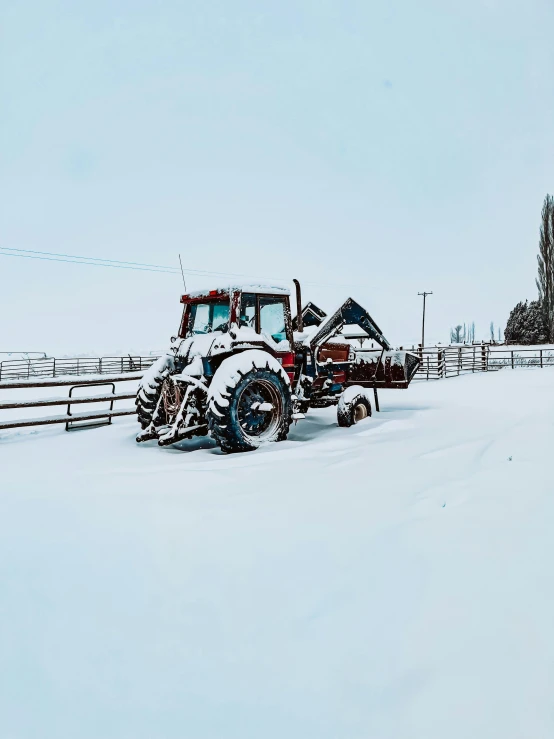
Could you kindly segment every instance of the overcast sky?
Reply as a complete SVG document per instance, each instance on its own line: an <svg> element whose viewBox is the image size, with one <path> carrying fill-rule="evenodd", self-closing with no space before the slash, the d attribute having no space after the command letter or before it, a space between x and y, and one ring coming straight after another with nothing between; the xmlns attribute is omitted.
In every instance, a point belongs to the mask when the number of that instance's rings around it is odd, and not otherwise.
<svg viewBox="0 0 554 739"><path fill-rule="evenodd" d="M177 266L180 251L186 268L319 283L304 287L304 295L329 310L350 294L368 307L388 338L396 345L417 342L420 332L422 289L435 292L428 302L428 339L447 341L451 324L475 320L478 338L487 337L490 320L503 324L517 300L533 297L540 210L545 192L554 192L554 7L552 0L382 0L237 0L93 1L3 0L0 6L0 246ZM51 352L163 349L179 323L181 282L178 276L0 256L0 351L41 350ZM189 289L228 282L227 278L187 277Z"/></svg>

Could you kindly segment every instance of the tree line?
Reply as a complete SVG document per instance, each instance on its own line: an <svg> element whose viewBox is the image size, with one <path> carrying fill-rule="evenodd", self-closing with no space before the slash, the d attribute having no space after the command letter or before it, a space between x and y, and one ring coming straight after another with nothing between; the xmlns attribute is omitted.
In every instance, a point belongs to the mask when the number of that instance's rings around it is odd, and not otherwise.
<svg viewBox="0 0 554 739"><path fill-rule="evenodd" d="M513 308L508 319L505 331L505 340L512 343L529 344L554 343L554 197L547 194L542 207L539 243L539 254L537 255L538 269L536 284L538 292L538 298L533 301L521 301Z"/></svg>
<svg viewBox="0 0 554 739"><path fill-rule="evenodd" d="M536 284L538 295L537 299L529 302L528 300L518 302L510 313L504 333L504 339L507 343L532 344L554 343L554 196L547 194L542 206ZM451 329L451 343L472 343L475 339L475 323L460 325ZM495 341L494 323L490 322L491 341ZM498 330L498 341L502 340L500 330Z"/></svg>
<svg viewBox="0 0 554 739"><path fill-rule="evenodd" d="M474 343L476 334L474 321L469 323L459 324L450 330L450 343L453 344ZM497 340L499 344L502 339L500 326L496 329L492 320L489 327L490 333L490 339L491 343L495 343Z"/></svg>

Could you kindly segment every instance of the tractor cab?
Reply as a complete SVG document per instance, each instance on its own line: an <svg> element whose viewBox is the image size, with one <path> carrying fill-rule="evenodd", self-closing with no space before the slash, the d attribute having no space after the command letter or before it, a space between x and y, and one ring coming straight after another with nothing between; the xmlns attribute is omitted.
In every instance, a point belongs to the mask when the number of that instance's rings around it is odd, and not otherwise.
<svg viewBox="0 0 554 739"><path fill-rule="evenodd" d="M295 376L295 355L293 351L293 332L290 307L290 292L284 288L269 286L253 285L215 289L187 294L180 297L184 307L179 334L179 339L193 339L198 343L202 336L206 336L205 341L209 341L212 355L216 350L219 355L255 348L267 351L277 358L292 382ZM210 337L220 339L212 344ZM206 363L205 370L210 371Z"/></svg>
<svg viewBox="0 0 554 739"><path fill-rule="evenodd" d="M179 334L179 338L186 338L218 332L225 333L233 330L243 334L242 329L246 329L257 334L281 351L290 351L293 339L290 306L290 294L288 290L276 287L248 286L247 287L223 288L187 294L181 297L184 309Z"/></svg>

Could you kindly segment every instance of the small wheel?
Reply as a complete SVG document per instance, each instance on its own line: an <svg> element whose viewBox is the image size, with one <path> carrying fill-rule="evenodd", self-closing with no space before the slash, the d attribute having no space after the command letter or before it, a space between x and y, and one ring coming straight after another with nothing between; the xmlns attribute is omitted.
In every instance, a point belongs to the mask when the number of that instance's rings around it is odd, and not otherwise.
<svg viewBox="0 0 554 739"><path fill-rule="evenodd" d="M337 407L337 419L339 427L349 427L358 423L371 416L372 413L371 406L366 389L359 386L351 386L342 394Z"/></svg>

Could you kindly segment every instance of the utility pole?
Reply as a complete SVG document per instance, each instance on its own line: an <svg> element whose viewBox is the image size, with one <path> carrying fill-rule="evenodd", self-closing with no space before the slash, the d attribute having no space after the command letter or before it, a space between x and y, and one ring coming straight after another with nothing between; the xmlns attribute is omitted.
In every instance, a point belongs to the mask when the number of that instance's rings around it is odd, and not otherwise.
<svg viewBox="0 0 554 739"><path fill-rule="evenodd" d="M424 341L425 333L425 321L426 301L426 297L433 294L432 292L428 292L424 291L425 292L418 293L418 295L423 297L423 304L422 327L422 338L421 345L423 349L425 345Z"/></svg>

